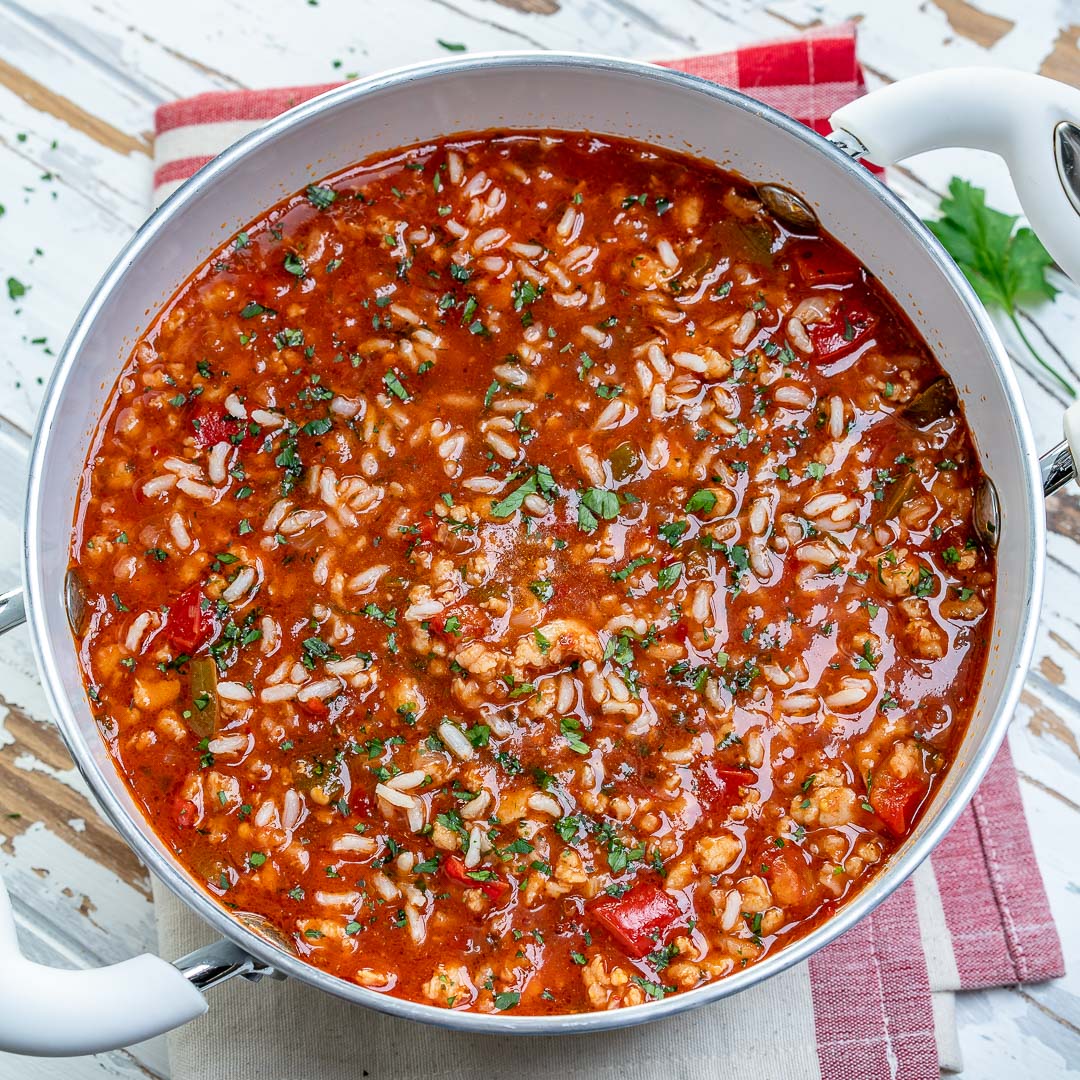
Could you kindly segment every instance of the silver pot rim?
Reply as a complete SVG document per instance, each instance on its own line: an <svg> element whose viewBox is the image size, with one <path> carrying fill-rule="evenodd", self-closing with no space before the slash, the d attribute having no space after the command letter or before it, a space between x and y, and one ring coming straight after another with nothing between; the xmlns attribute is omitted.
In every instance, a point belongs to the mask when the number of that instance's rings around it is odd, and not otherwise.
<svg viewBox="0 0 1080 1080"><path fill-rule="evenodd" d="M801 962L853 927L898 888L937 845L970 800L1002 743L1032 660L1043 585L1045 536L1038 457L1017 381L993 323L960 270L911 209L856 161L802 124L743 94L692 75L642 62L585 53L482 53L406 66L342 85L292 109L232 145L174 192L132 236L96 286L74 324L45 391L31 455L23 544L23 561L31 639L50 706L76 764L107 817L152 872L211 927L271 968L343 999L402 1018L475 1033L545 1035L603 1031L659 1020L736 994ZM177 862L163 857L148 838L150 825L127 814L84 745L84 737L61 688L56 643L49 639L42 614L46 590L60 588L60 583L45 580L39 554L38 507L47 480L42 466L50 433L61 417L65 385L89 330L109 294L121 283L134 256L152 246L161 230L196 196L239 167L254 151L327 112L349 108L369 94L438 77L520 67L548 69L585 68L663 84L743 110L824 156L834 167L870 187L882 210L911 231L963 302L1005 389L1024 458L1027 506L1010 508L1013 522L1022 520L1031 550L1039 554L1025 570L1024 586L1030 602L1018 616L1023 622L1003 696L981 743L967 760L953 765L964 774L930 821L853 899L811 932L743 971L659 1001L610 1011L542 1016L459 1012L407 1000L346 982L279 949L235 919L189 879Z"/></svg>

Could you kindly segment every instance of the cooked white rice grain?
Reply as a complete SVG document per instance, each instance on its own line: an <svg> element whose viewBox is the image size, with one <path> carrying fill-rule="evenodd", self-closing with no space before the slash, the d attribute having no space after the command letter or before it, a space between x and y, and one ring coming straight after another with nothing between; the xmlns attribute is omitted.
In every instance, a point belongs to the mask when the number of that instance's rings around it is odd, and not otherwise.
<svg viewBox="0 0 1080 1080"><path fill-rule="evenodd" d="M192 498L200 501L209 502L213 501L217 494L216 490L213 488L185 477L177 481L177 488Z"/></svg>
<svg viewBox="0 0 1080 1080"><path fill-rule="evenodd" d="M220 736L210 740L207 745L207 749L211 754L218 755L236 754L245 750L249 744L249 736L236 734ZM218 689L220 695L222 685L228 684L219 684Z"/></svg>
<svg viewBox="0 0 1080 1080"><path fill-rule="evenodd" d="M224 484L227 474L227 461L233 447L227 442L223 441L214 445L210 452L208 463L208 475L211 482L216 485Z"/></svg>
<svg viewBox="0 0 1080 1080"><path fill-rule="evenodd" d="M177 479L175 475L171 474L165 474L154 478L144 483L142 487L142 492L145 497L152 498L167 491L175 486Z"/></svg>
<svg viewBox="0 0 1080 1080"><path fill-rule="evenodd" d="M150 612L143 612L134 619L129 628L125 640L125 647L129 653L136 654L141 646L144 637L150 626L156 622L156 616Z"/></svg>
<svg viewBox="0 0 1080 1080"><path fill-rule="evenodd" d="M253 694L248 688L239 682L229 681L222 681L218 683L217 690L218 696L224 700L238 702L245 702L253 699Z"/></svg>
<svg viewBox="0 0 1080 1080"><path fill-rule="evenodd" d="M802 409L808 408L812 403L813 399L811 393L796 385L788 383L775 388L773 392L774 400L780 404L787 405Z"/></svg>
<svg viewBox="0 0 1080 1080"><path fill-rule="evenodd" d="M383 873L380 871L373 874L370 880L376 892L385 900L390 900L394 899L400 895L400 891L397 885L393 882Z"/></svg>
<svg viewBox="0 0 1080 1080"><path fill-rule="evenodd" d="M438 735L455 756L462 760L468 760L474 756L474 748L459 727L447 720L441 723L438 728Z"/></svg>
<svg viewBox="0 0 1080 1080"><path fill-rule="evenodd" d="M363 897L359 891L331 892L319 890L315 892L314 897L317 904L323 907L354 909L361 901Z"/></svg>
<svg viewBox="0 0 1080 1080"><path fill-rule="evenodd" d="M673 270L679 266L679 258L670 242L666 239L661 239L657 244L657 251L663 265L667 268Z"/></svg>
<svg viewBox="0 0 1080 1080"><path fill-rule="evenodd" d="M226 589L222 592L221 597L226 603L234 603L249 591L256 580L255 570L249 567L244 567L239 571L234 579Z"/></svg>
<svg viewBox="0 0 1080 1080"><path fill-rule="evenodd" d="M316 698L325 700L335 695L342 687L337 679L326 679L309 683L302 687L297 696L302 703Z"/></svg>
<svg viewBox="0 0 1080 1080"><path fill-rule="evenodd" d="M262 427L266 428L275 429L285 424L286 418L278 413L260 409L254 409L251 414L251 419L257 423Z"/></svg>
<svg viewBox="0 0 1080 1080"><path fill-rule="evenodd" d="M283 682L276 685L265 687L260 693L260 701L266 704L295 699L301 687L295 683Z"/></svg>
<svg viewBox="0 0 1080 1080"><path fill-rule="evenodd" d="M287 831L291 831L298 825L305 810L305 803L303 797L294 789L290 788L285 792L282 819L283 828Z"/></svg>
<svg viewBox="0 0 1080 1080"><path fill-rule="evenodd" d="M506 230L499 228L493 228L480 233L473 242L472 248L475 253L485 252L493 249L504 243L507 238Z"/></svg>
<svg viewBox="0 0 1080 1080"><path fill-rule="evenodd" d="M444 605L439 601L431 599L425 599L412 604L405 610L402 617L409 621L420 622L444 611Z"/></svg>
<svg viewBox="0 0 1080 1080"><path fill-rule="evenodd" d="M179 477L200 481L203 477L203 471L201 467L192 462L170 456L161 463L163 468Z"/></svg>
<svg viewBox="0 0 1080 1080"><path fill-rule="evenodd" d="M427 773L422 769L401 773L386 782L386 787L399 791L409 791L423 784Z"/></svg>
<svg viewBox="0 0 1080 1080"><path fill-rule="evenodd" d="M786 335L793 347L803 354L808 355L814 351L813 343L806 331L804 324L797 318L788 319L786 326Z"/></svg>
<svg viewBox="0 0 1080 1080"><path fill-rule="evenodd" d="M375 790L377 796L393 806L403 809L409 809L417 803L414 797L405 793L389 787L383 783L377 783Z"/></svg>
<svg viewBox="0 0 1080 1080"><path fill-rule="evenodd" d="M527 801L529 808L537 812L546 814L555 818L563 817L561 806L555 798L548 794L538 792L530 795Z"/></svg>
<svg viewBox="0 0 1080 1080"><path fill-rule="evenodd" d="M174 513L170 516L169 523L170 534L176 547L182 551L187 551L192 547L193 541L183 517L178 513Z"/></svg>

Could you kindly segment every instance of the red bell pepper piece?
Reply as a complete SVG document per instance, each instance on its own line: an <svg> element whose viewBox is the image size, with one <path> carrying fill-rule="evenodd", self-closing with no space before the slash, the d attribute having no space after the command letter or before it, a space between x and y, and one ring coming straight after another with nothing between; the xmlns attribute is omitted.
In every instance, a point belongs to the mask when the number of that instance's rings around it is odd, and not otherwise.
<svg viewBox="0 0 1080 1080"><path fill-rule="evenodd" d="M873 312L861 297L845 293L836 304L828 321L808 324L807 331L816 351L816 358L819 362L840 358L869 341L879 320L878 315Z"/></svg>
<svg viewBox="0 0 1080 1080"><path fill-rule="evenodd" d="M482 890L491 902L497 902L509 892L510 886L508 882L494 876L485 880L480 880L470 875L475 874L493 874L493 871L469 871L462 860L455 856L451 856L446 859L443 867L448 877L452 880L468 887Z"/></svg>
<svg viewBox="0 0 1080 1080"><path fill-rule="evenodd" d="M203 599L201 585L196 583L182 592L170 606L165 626L166 635L172 644L183 653L192 655L208 640L213 631L214 625L210 613L202 608Z"/></svg>
<svg viewBox="0 0 1080 1080"><path fill-rule="evenodd" d="M928 784L923 776L913 775L900 779L887 772L873 774L869 795L869 801L875 813L894 836L901 837L905 835L928 789Z"/></svg>
<svg viewBox="0 0 1080 1080"><path fill-rule="evenodd" d="M725 812L732 806L741 801L740 788L753 784L756 779L755 773L748 769L724 766L710 762L697 774L698 795L699 801L708 812L713 813Z"/></svg>
<svg viewBox="0 0 1080 1080"><path fill-rule="evenodd" d="M853 284L860 280L861 268L858 262L845 251L833 245L810 241L796 244L791 251L791 260L803 283L809 286L844 286Z"/></svg>
<svg viewBox="0 0 1080 1080"><path fill-rule="evenodd" d="M588 904L588 910L595 919L620 945L628 956L638 960L658 947L684 917L676 901L667 893L652 882L641 882L619 897L606 895Z"/></svg>

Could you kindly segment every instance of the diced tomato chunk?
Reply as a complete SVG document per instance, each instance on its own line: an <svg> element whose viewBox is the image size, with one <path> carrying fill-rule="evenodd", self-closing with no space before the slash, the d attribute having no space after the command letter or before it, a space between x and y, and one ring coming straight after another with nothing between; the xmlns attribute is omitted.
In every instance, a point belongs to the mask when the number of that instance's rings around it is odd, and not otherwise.
<svg viewBox="0 0 1080 1080"><path fill-rule="evenodd" d="M210 637L214 628L213 619L208 611L204 611L202 606L203 598L201 584L195 584L183 591L170 606L165 626L166 635L172 644L183 653L194 654Z"/></svg>
<svg viewBox="0 0 1080 1080"><path fill-rule="evenodd" d="M326 717L329 713L329 707L324 701L315 697L307 699L301 703L301 707L310 715L320 718Z"/></svg>
<svg viewBox="0 0 1080 1080"><path fill-rule="evenodd" d="M448 877L452 880L471 888L481 889L491 902L497 902L506 896L510 888L509 883L496 876L486 879L479 879L470 875L477 874L483 875L495 873L491 871L469 871L462 860L456 856L449 856L446 860L443 867Z"/></svg>
<svg viewBox="0 0 1080 1080"><path fill-rule="evenodd" d="M869 795L869 801L875 813L894 836L899 837L906 835L911 822L923 799L928 788L927 780L921 775L913 775L900 779L887 772L873 774Z"/></svg>
<svg viewBox="0 0 1080 1080"><path fill-rule="evenodd" d="M715 814L725 812L732 806L741 801L740 788L754 783L756 776L751 770L719 765L709 761L697 775L698 793L699 801L707 812Z"/></svg>
<svg viewBox="0 0 1080 1080"><path fill-rule="evenodd" d="M807 331L816 351L816 358L819 362L840 358L869 341L879 319L859 296L844 294L834 307L829 321L809 324Z"/></svg>
<svg viewBox="0 0 1080 1080"><path fill-rule="evenodd" d="M221 408L207 408L198 413L193 419L195 441L200 448L205 449L224 441L237 442L237 436L244 436L238 445L249 444L255 440L248 432L245 422L229 415Z"/></svg>
<svg viewBox="0 0 1080 1080"><path fill-rule="evenodd" d="M593 917L620 945L629 957L639 959L659 947L684 917L675 899L653 882L641 882L619 897L606 895L590 903L587 909Z"/></svg>
<svg viewBox="0 0 1080 1080"><path fill-rule="evenodd" d="M813 894L813 881L810 867L803 849L786 840L783 847L775 846L764 854L761 860L765 876L778 903L785 907L797 907L807 902Z"/></svg>
<svg viewBox="0 0 1080 1080"><path fill-rule="evenodd" d="M197 805L190 799L176 799L173 806L173 819L176 826L181 829L187 829L193 827L198 819L199 815Z"/></svg>
<svg viewBox="0 0 1080 1080"><path fill-rule="evenodd" d="M808 241L796 244L791 248L790 258L803 283L810 286L844 286L856 283L861 277L861 268L857 261L836 245Z"/></svg>
<svg viewBox="0 0 1080 1080"><path fill-rule="evenodd" d="M486 612L476 607L464 606L459 608L449 610L431 617L428 621L428 627L431 632L448 638L475 637L484 636L490 627L490 619Z"/></svg>

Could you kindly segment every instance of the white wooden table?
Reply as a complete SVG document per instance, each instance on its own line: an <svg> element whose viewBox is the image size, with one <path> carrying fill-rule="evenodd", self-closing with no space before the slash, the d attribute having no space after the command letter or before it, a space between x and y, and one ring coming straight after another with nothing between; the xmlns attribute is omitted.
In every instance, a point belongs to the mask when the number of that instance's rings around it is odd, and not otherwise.
<svg viewBox="0 0 1080 1080"><path fill-rule="evenodd" d="M57 350L86 295L113 255L145 216L150 194L150 133L155 105L202 90L322 82L440 55L444 40L472 50L555 48L654 58L730 48L736 44L852 17L861 20L859 53L874 84L949 64L998 63L1080 83L1080 0L691 0L230 0L95 0L0 0L0 509L0 591L16 584L25 451L46 378ZM1049 985L959 995L958 1008L967 1078L1057 1077L1080 1066L1080 578L1080 495L1072 485L1047 507L1050 529L1047 592L1035 665L1010 733L1035 846L1072 973ZM49 718L24 630L0 639L0 868L13 896L28 951L47 962L82 966L111 962L155 946L153 914L146 873L93 807ZM893 172L889 181L918 211L929 213L954 172L987 187L991 204L1013 210L1016 201L1003 166L978 152L941 151ZM125 1052L74 1061L35 1061L0 1056L0 1076L13 1078L168 1077L163 1043L158 1039ZM1028 333L1080 383L1080 290L1056 278L1064 294L1026 319ZM1043 448L1058 440L1063 399L1016 348L1025 398ZM27 287L24 295L9 297L8 277Z"/></svg>

